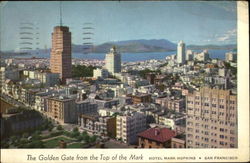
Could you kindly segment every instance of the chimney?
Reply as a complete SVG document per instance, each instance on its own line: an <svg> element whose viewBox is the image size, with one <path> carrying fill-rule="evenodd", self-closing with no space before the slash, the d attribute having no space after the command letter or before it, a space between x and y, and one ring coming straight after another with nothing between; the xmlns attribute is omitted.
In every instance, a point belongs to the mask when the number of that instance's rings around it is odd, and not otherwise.
<svg viewBox="0 0 250 163"><path fill-rule="evenodd" d="M155 136L159 135L160 133L161 132L157 129L155 129Z"/></svg>

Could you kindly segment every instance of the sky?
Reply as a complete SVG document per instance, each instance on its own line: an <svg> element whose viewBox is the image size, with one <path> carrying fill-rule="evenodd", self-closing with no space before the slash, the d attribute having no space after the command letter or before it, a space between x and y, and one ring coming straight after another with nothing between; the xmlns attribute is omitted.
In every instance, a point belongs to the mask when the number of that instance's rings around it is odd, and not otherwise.
<svg viewBox="0 0 250 163"><path fill-rule="evenodd" d="M198 45L213 44L236 44L237 16L236 2L231 1L215 2L204 1L198 2L190 1L186 2L182 1L142 1L138 2L134 1L108 1L104 2L98 1L94 2L82 1L76 1L72 2L66 1L62 1L62 17L63 25L69 26L72 36L72 44L83 44L83 31L84 23L93 23L90 26L94 28L91 32L93 32L92 41L96 46L105 42L116 41L142 39L166 39L175 43L182 39L187 45L194 44ZM51 35L54 26L60 25L60 1L55 1L51 2L47 1L12 1L10 2L1 2L0 14L1 22L1 49L4 51L11 50L15 50L19 47L20 41L20 23L26 22L30 22L34 24L34 33L38 33L37 36L39 44L39 48L51 47Z"/></svg>

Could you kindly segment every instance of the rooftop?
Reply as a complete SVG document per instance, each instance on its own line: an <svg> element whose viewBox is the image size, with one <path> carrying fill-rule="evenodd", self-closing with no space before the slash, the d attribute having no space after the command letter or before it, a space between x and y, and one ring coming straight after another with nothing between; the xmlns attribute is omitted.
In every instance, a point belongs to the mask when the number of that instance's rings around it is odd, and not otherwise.
<svg viewBox="0 0 250 163"><path fill-rule="evenodd" d="M176 136L176 135L175 131L165 128L161 128L155 127L156 128L151 128L144 131L138 134L139 137L141 137L152 140L163 143L167 141Z"/></svg>

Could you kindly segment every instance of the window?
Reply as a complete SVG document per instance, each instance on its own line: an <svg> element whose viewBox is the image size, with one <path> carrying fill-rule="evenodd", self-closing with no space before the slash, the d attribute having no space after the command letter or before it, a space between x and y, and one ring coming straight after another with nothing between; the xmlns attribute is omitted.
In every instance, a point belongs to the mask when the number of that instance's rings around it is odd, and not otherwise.
<svg viewBox="0 0 250 163"><path fill-rule="evenodd" d="M230 104L235 104L235 101L231 101L230 99Z"/></svg>
<svg viewBox="0 0 250 163"><path fill-rule="evenodd" d="M219 105L220 110L221 109L224 109L224 105Z"/></svg>
<svg viewBox="0 0 250 163"><path fill-rule="evenodd" d="M220 135L220 138L223 139L224 139L224 135Z"/></svg>
<svg viewBox="0 0 250 163"><path fill-rule="evenodd" d="M209 106L209 103L204 103L204 106Z"/></svg>

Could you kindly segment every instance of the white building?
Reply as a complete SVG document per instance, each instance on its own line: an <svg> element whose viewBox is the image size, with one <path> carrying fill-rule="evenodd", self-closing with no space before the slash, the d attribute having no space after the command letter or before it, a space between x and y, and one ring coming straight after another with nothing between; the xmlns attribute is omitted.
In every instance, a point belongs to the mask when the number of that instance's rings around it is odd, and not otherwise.
<svg viewBox="0 0 250 163"><path fill-rule="evenodd" d="M185 62L185 57L186 59L185 52L185 43L182 41L181 40L178 44L177 49L177 63L182 64Z"/></svg>
<svg viewBox="0 0 250 163"><path fill-rule="evenodd" d="M53 86L59 83L59 73L44 72L36 71L24 70L24 72L23 72L25 76L26 76L30 79L37 79L41 81L41 83L45 84L47 86Z"/></svg>
<svg viewBox="0 0 250 163"><path fill-rule="evenodd" d="M3 88L2 87L4 86L5 78L5 67L0 67L0 87L1 91Z"/></svg>
<svg viewBox="0 0 250 163"><path fill-rule="evenodd" d="M224 68L220 68L218 71L218 75L221 77L225 77L227 73L227 70Z"/></svg>
<svg viewBox="0 0 250 163"><path fill-rule="evenodd" d="M229 52L225 54L225 58L226 62L236 62L237 58L237 54L234 52Z"/></svg>
<svg viewBox="0 0 250 163"><path fill-rule="evenodd" d="M204 51L195 55L195 59L199 61L206 61L210 59L209 54L207 50L204 50Z"/></svg>
<svg viewBox="0 0 250 163"><path fill-rule="evenodd" d="M188 61L192 61L193 60L193 56L194 54L192 50L187 50L186 53L186 60Z"/></svg>
<svg viewBox="0 0 250 163"><path fill-rule="evenodd" d="M115 47L114 47L112 48L111 48L109 53L106 54L105 61L105 67L108 71L108 72L112 74L119 73L121 72L121 57L120 53L117 52Z"/></svg>
<svg viewBox="0 0 250 163"><path fill-rule="evenodd" d="M125 114L123 115L118 115L116 118L116 138L128 144L132 144L137 143L137 134L145 130L146 130L146 117L144 114L137 112L125 112Z"/></svg>
<svg viewBox="0 0 250 163"><path fill-rule="evenodd" d="M94 69L93 72L93 77L96 78L100 77L103 78L108 78L108 74L109 75L107 70L106 69L102 69L98 68L96 69Z"/></svg>

